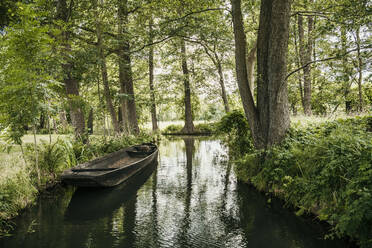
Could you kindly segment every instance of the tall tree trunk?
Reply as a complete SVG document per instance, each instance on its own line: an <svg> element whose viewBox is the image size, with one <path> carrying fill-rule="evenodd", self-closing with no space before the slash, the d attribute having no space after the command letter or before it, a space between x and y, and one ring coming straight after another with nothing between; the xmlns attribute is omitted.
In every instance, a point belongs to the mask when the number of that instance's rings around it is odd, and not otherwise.
<svg viewBox="0 0 372 248"><path fill-rule="evenodd" d="M157 118L156 109L156 105L154 87L154 63L153 59L154 55L154 50L153 46L150 46L149 53L148 63L149 67L149 82L150 90L151 108L152 128L153 132L154 131L158 130ZM152 30L153 20L151 15L149 23L149 43L153 43L153 28Z"/></svg>
<svg viewBox="0 0 372 248"><path fill-rule="evenodd" d="M281 141L285 135L290 123L289 119L288 98L286 76L286 72L289 29L290 9L290 0L275 1L267 0L261 0L260 20L257 44L257 67L258 71L257 86L257 108L255 107L252 95L249 86L245 55L246 51L246 44L241 11L240 0L232 0L232 7L235 44L235 55L237 79L242 101L246 116L249 122L254 143L256 148L266 148Z"/></svg>
<svg viewBox="0 0 372 248"><path fill-rule="evenodd" d="M40 115L39 121L39 125L38 125L37 129L41 129L45 128L46 121L45 120L45 115L43 111L42 111Z"/></svg>
<svg viewBox="0 0 372 248"><path fill-rule="evenodd" d="M184 90L185 94L184 98L185 110L185 124L182 130L182 132L186 133L190 133L194 132L194 128L192 111L191 100L191 94L190 85L189 72L187 64L186 46L185 41L184 39L181 39L181 58L183 75L184 85Z"/></svg>
<svg viewBox="0 0 372 248"><path fill-rule="evenodd" d="M256 62L257 54L257 40L254 44L253 48L250 50L247 56L247 62L246 60L247 66L248 80L251 93L253 94L252 96L254 99L254 81L255 83L254 71Z"/></svg>
<svg viewBox="0 0 372 248"><path fill-rule="evenodd" d="M78 139L82 139L86 143L85 130L85 119L83 110L81 106L80 98L79 93L78 83L77 79L72 76L72 63L67 63L62 66L63 70L67 75L67 78L63 79L67 96L70 109L70 115L72 124L75 129L75 137Z"/></svg>
<svg viewBox="0 0 372 248"><path fill-rule="evenodd" d="M265 147L265 142L262 136L261 129L259 121L258 111L255 106L253 98L253 95L250 90L246 62L246 39L244 31L241 9L241 0L231 0L232 6L232 12L234 33L235 43L235 54L236 74L238 86L242 102L246 117L249 122L252 136L255 147L260 148Z"/></svg>
<svg viewBox="0 0 372 248"><path fill-rule="evenodd" d="M102 80L104 87L104 94L106 101L106 106L108 111L109 111L112 122L113 127L116 134L120 134L120 129L119 124L114 106L112 102L112 98L111 96L109 84L108 77L106 62L102 41L102 32L100 20L98 20L97 23L97 46L99 55L101 71L102 75Z"/></svg>
<svg viewBox="0 0 372 248"><path fill-rule="evenodd" d="M119 22L119 27L120 45L118 54L119 58L119 70L120 92L126 96L121 99L122 108L122 112L124 125L124 129L130 133L139 134L139 129L137 117L132 74L131 62L130 53L130 45L126 33L127 29L128 17L127 0L122 0L124 1L119 2L119 8L118 12Z"/></svg>
<svg viewBox="0 0 372 248"><path fill-rule="evenodd" d="M304 66L303 70L304 92L304 113L308 116L312 115L311 104L311 69L310 65L305 66L311 61L312 43L313 45L312 39L312 35L313 19L310 15L308 18L308 39L307 44L305 44L303 24L303 18L300 14L298 17L299 40L300 54L301 66Z"/></svg>
<svg viewBox="0 0 372 248"><path fill-rule="evenodd" d="M217 61L217 67L219 76L219 80L221 88L221 95L222 97L225 110L226 113L230 112L230 109L226 92L224 78L222 69L221 60L220 62L218 58Z"/></svg>
<svg viewBox="0 0 372 248"><path fill-rule="evenodd" d="M293 24L294 40L296 56L296 64L298 68L301 67L301 61L299 53L298 43L297 38L297 29L295 21ZM302 83L302 79L300 73L298 73L298 83L300 96L301 104L303 108L304 110L305 108L304 99ZM295 16L298 18L298 15Z"/></svg>
<svg viewBox="0 0 372 248"><path fill-rule="evenodd" d="M363 106L362 89L362 85L363 77L362 70L363 64L360 49L360 42L361 44L360 37L360 28L359 25L356 31L356 41L357 49L358 67L358 94L359 98L358 107L358 111L361 112L363 111Z"/></svg>
<svg viewBox="0 0 372 248"><path fill-rule="evenodd" d="M69 31L62 30L61 39L63 48L63 52L62 56L65 58L65 62L62 64L62 68L64 76L63 81L65 88L70 109L70 114L73 125L75 129L75 136L77 139L81 139L86 143L85 130L85 120L83 110L80 101L78 80L74 77L73 73L74 67L74 62L71 58L72 49L69 43L70 34ZM66 0L58 0L57 7L57 13L56 18L64 23L68 22L71 15L71 5L69 8L67 5Z"/></svg>
<svg viewBox="0 0 372 248"><path fill-rule="evenodd" d="M226 113L228 113L230 110L226 91L224 78L223 73L222 64L217 52L214 50L215 51L210 51L212 50L208 48L209 47L205 45L203 46L206 53L213 63L216 66L219 77L219 80L221 88L221 95ZM213 56L212 53L213 52Z"/></svg>
<svg viewBox="0 0 372 248"><path fill-rule="evenodd" d="M351 102L349 98L350 89L351 85L350 80L350 71L348 67L348 62L347 55L345 55L342 58L343 78L343 88L345 104L345 110L347 114L351 114L350 113L352 109ZM342 54L346 54L347 48L347 35L346 30L344 26L341 26L341 44Z"/></svg>
<svg viewBox="0 0 372 248"><path fill-rule="evenodd" d="M259 111L259 118L266 146L270 146L281 141L284 137L290 125L288 102L288 97L286 76L287 72L287 58L289 33L290 11L291 0L283 0L279 1L263 0L261 2L260 21L258 34L257 57L258 57L257 64L258 75L257 82L257 104Z"/></svg>

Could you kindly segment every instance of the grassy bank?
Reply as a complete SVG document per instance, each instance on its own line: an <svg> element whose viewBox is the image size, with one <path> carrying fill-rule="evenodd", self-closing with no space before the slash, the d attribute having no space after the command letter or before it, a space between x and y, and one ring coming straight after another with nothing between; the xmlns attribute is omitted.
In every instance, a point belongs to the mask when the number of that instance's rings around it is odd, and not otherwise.
<svg viewBox="0 0 372 248"><path fill-rule="evenodd" d="M216 124L214 123L199 123L195 125L195 129L193 133L191 134L198 135L210 135L215 133ZM170 124L162 130L162 134L168 135L166 134L175 135L181 135L186 134L182 132L183 126L182 124Z"/></svg>
<svg viewBox="0 0 372 248"><path fill-rule="evenodd" d="M129 137L113 138L91 137L89 144L85 144L71 139L66 136L58 138L54 137L51 143L43 139L45 136L38 136L39 144L36 152L33 144L29 143L25 145L25 152L23 156L19 148L15 147L10 153L0 153L0 236L7 235L13 227L12 218L18 215L21 211L35 202L37 197L42 191L58 182L60 173L65 169L115 151L134 144L151 141L154 138L149 135L143 134L136 137L133 136Z"/></svg>
<svg viewBox="0 0 372 248"><path fill-rule="evenodd" d="M290 130L284 142L266 151L255 150L252 146L244 117L239 113L232 113L221 122L219 129L228 134L225 140L228 144L232 155L236 160L236 169L239 180L247 182L255 186L259 190L271 193L283 199L288 203L298 208L297 214L309 212L315 213L320 219L326 221L332 225L332 230L328 236L337 236L341 237L348 236L356 240L361 247L372 247L372 138L371 127L372 121L371 117L357 117L349 119L342 119L305 125L298 125ZM238 124L234 126L230 125L233 119Z"/></svg>

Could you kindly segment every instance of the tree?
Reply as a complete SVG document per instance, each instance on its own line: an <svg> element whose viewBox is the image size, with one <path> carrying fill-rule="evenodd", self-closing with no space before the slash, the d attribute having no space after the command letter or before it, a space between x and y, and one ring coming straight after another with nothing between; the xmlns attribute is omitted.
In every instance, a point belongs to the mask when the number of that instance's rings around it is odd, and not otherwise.
<svg viewBox="0 0 372 248"><path fill-rule="evenodd" d="M308 19L307 36L307 42L305 43L304 31L303 24L303 16L299 13L298 19L299 55L300 61L303 68L303 79L304 83L303 92L303 107L305 115L312 116L311 103L311 67L308 63L311 61L311 57L313 49L313 27L314 23L313 18L310 14L307 18Z"/></svg>
<svg viewBox="0 0 372 248"><path fill-rule="evenodd" d="M193 133L194 131L193 116L192 112L191 99L190 80L189 76L189 72L187 64L186 41L183 39L180 40L181 56L181 62L183 75L184 89L184 98L185 114L184 121L185 119L185 124L182 130L182 132L187 133Z"/></svg>
<svg viewBox="0 0 372 248"><path fill-rule="evenodd" d="M70 109L70 114L73 125L75 129L75 137L82 140L86 143L85 130L85 119L83 110L82 105L82 101L79 95L79 82L76 76L76 71L74 71L75 66L75 62L72 55L73 51L70 43L71 33L69 29L69 22L72 15L73 6L73 1L71 1L69 7L66 0L58 0L57 5L56 18L59 22L61 33L59 38L61 43L61 47L60 52L63 59L62 67L63 73L63 80L65 91L68 101Z"/></svg>
<svg viewBox="0 0 372 248"><path fill-rule="evenodd" d="M263 0L261 4L259 29L257 43L257 64L258 68L257 91L257 106L255 105L249 85L246 61L246 45L244 29L242 19L241 5L240 0L232 0L232 12L235 42L235 50L236 72L238 85L246 117L249 122L254 144L256 148L266 148L281 141L284 137L289 127L289 116L286 76L286 58L288 46L289 25L290 11L290 0L276 1Z"/></svg>
<svg viewBox="0 0 372 248"><path fill-rule="evenodd" d="M154 131L158 130L157 119L156 106L154 88L154 47L150 45L148 58L149 72L149 85L150 89L151 109L152 129ZM149 43L153 43L153 18L151 14L149 21Z"/></svg>
<svg viewBox="0 0 372 248"><path fill-rule="evenodd" d="M128 0L119 1L118 5L118 11L119 45L118 53L119 67L119 71L120 91L122 95L121 100L121 107L124 125L124 130L128 132L137 134L139 133L139 129L137 116L135 99L133 83L133 79L131 62L130 43L127 31L128 19L129 12L128 11Z"/></svg>
<svg viewBox="0 0 372 248"><path fill-rule="evenodd" d="M100 13L96 2L95 4L97 20L96 23L97 43L99 62L101 69L102 80L104 87L104 94L106 101L106 106L108 111L109 111L112 122L116 135L120 133L120 128L119 123L115 109L112 100L109 83L106 62L105 51L103 46L102 31L102 22ZM100 0L100 9L102 9L103 5L103 0Z"/></svg>

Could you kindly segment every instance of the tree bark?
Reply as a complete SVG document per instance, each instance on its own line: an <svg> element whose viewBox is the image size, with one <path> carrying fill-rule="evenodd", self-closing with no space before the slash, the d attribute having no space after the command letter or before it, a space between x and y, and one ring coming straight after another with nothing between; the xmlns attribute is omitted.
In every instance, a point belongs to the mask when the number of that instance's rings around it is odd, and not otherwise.
<svg viewBox="0 0 372 248"><path fill-rule="evenodd" d="M128 22L128 17L127 0L119 2L119 8L118 12L119 22L119 36L121 37L119 50L118 54L119 58L119 71L120 91L124 96L121 100L123 120L124 124L124 128L127 132L137 134L139 133L139 129L137 117L132 74L131 62L130 53L130 46L126 31L126 26Z"/></svg>
<svg viewBox="0 0 372 248"><path fill-rule="evenodd" d="M151 109L152 129L154 131L158 130L157 118L156 109L156 105L154 87L154 60L153 62L154 54L154 50L153 46L150 46L149 53L148 63L149 67L149 83L150 89ZM149 43L153 43L153 32L152 28L153 22L152 16L150 17L149 26Z"/></svg>
<svg viewBox="0 0 372 248"><path fill-rule="evenodd" d="M302 66L301 63L301 62L298 43L297 36L297 31L296 22L293 23L294 27L293 29L294 35L294 40L296 56L297 59L296 60L297 67L299 68ZM303 108L304 109L305 109L303 89L302 82L301 74L299 73L298 79L298 83L300 96L301 104ZM298 15L295 16L298 18Z"/></svg>
<svg viewBox="0 0 372 248"><path fill-rule="evenodd" d="M74 67L74 61L72 60L70 55L72 51L71 46L69 43L70 32L65 30L62 29L61 37L62 47L62 55L66 61L62 65L62 69L64 76L63 81L65 88L70 109L70 114L73 125L75 129L75 136L77 139L81 139L85 142L87 141L85 137L85 120L83 111L80 100L78 80L74 77L73 73ZM71 15L71 8L67 6L66 0L58 0L57 7L57 13L56 18L64 23L68 22Z"/></svg>
<svg viewBox="0 0 372 248"><path fill-rule="evenodd" d="M223 73L222 64L220 59L216 51L215 50L213 51L205 45L203 45L205 51L208 56L211 60L214 65L216 66L219 77L219 80L221 88L221 95L226 113L228 113L230 110L226 91L224 78ZM213 56L212 54L213 52Z"/></svg>
<svg viewBox="0 0 372 248"><path fill-rule="evenodd" d="M112 122L113 127L116 134L120 134L120 128L115 109L113 104L109 85L107 69L103 46L102 41L102 32L100 20L97 23L97 46L99 55L101 71L102 75L102 80L104 87L104 94L106 101L106 106L108 111L109 111Z"/></svg>
<svg viewBox="0 0 372 248"><path fill-rule="evenodd" d="M305 46L304 34L303 23L303 18L300 14L298 17L299 40L300 54L301 66L304 66L303 70L304 92L303 100L304 110L305 115L309 116L312 115L311 104L311 66L309 65L305 66L307 64L311 61L312 43L313 45L312 39L313 19L310 15L308 18L308 40Z"/></svg>
<svg viewBox="0 0 372 248"><path fill-rule="evenodd" d="M186 133L190 133L194 132L194 128L192 111L191 100L191 94L190 85L189 72L187 64L186 46L185 41L184 39L181 39L181 59L183 75L184 85L184 89L185 97L184 95L185 113L185 124L182 130L182 132Z"/></svg>
<svg viewBox="0 0 372 248"><path fill-rule="evenodd" d="M260 22L258 34L257 57L257 68L258 72L257 85L257 104L259 111L259 118L266 147L280 142L284 137L290 125L288 101L287 83L286 79L287 69L287 60L289 29L291 0L271 1L273 0L261 0Z"/></svg>
<svg viewBox="0 0 372 248"><path fill-rule="evenodd" d="M249 123L252 136L255 147L260 148L265 147L265 143L262 136L261 131L259 120L258 111L255 106L253 98L253 95L250 90L246 62L246 39L244 31L242 15L241 10L241 0L232 0L232 11L233 23L235 46L235 54L236 74L238 86L243 106L244 111L247 119Z"/></svg>
<svg viewBox="0 0 372 248"><path fill-rule="evenodd" d="M230 112L230 109L226 92L224 78L222 68L221 62L218 59L217 62L217 66L219 78L219 80L221 88L221 94L225 110L226 113Z"/></svg>
<svg viewBox="0 0 372 248"><path fill-rule="evenodd" d="M46 128L45 127L46 122L45 118L45 115L43 111L40 113L39 124L37 128L38 130Z"/></svg>
<svg viewBox="0 0 372 248"><path fill-rule="evenodd" d="M250 90L253 95L252 96L254 99L254 85L255 81L254 72L256 62L257 54L257 41L256 41L253 47L249 52L247 56L247 67L248 79Z"/></svg>
<svg viewBox="0 0 372 248"><path fill-rule="evenodd" d="M232 6L235 46L236 75L244 110L249 123L254 144L256 148L266 148L278 143L283 139L290 124L289 118L288 99L286 76L286 72L289 29L290 9L290 0L275 1L267 0L261 0L260 20L257 44L257 69L258 73L257 84L257 107L255 106L251 91L249 87L248 76L246 62L246 44L241 11L240 0L232 0Z"/></svg>
<svg viewBox="0 0 372 248"><path fill-rule="evenodd" d="M360 49L360 42L361 44L360 37L360 27L358 27L356 31L356 41L357 49L358 67L358 94L359 100L358 107L358 111L361 112L363 111L363 106L362 89L362 85L363 77L362 70L363 64Z"/></svg>

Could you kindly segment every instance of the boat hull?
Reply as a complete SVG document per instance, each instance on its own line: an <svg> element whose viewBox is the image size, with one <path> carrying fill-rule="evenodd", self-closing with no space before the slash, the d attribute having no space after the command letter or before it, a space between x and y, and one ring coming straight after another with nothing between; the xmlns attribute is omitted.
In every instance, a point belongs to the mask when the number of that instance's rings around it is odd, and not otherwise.
<svg viewBox="0 0 372 248"><path fill-rule="evenodd" d="M106 171L102 171L98 170L97 171L91 170L87 172L83 170L80 171L74 168L67 170L61 175L61 179L64 183L80 187L110 187L118 185L126 182L132 177L136 175L146 168L150 164L157 160L158 152L157 147L154 152L147 156L129 165L124 164L114 169L110 169ZM120 152L126 152L125 148L124 150L114 153L115 154L120 154ZM90 168L87 166L83 168Z"/></svg>

